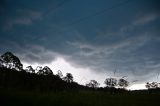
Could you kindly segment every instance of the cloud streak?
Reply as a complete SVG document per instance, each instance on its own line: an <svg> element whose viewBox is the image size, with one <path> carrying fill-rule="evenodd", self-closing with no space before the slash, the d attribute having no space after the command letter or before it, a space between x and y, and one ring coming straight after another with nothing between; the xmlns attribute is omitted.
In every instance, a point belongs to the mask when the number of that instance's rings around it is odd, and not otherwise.
<svg viewBox="0 0 160 106"><path fill-rule="evenodd" d="M29 25L33 23L33 22L37 20L41 20L42 18L42 14L40 12L31 10L17 10L15 14L18 16L13 16L16 18L10 17L9 18L5 20L4 27L6 29L11 29L16 25Z"/></svg>
<svg viewBox="0 0 160 106"><path fill-rule="evenodd" d="M159 18L160 16L160 14L156 13L151 13L149 14L145 14L145 15L140 17L136 20L135 21L134 23L133 21L133 25L137 26L138 25L143 25L153 21Z"/></svg>

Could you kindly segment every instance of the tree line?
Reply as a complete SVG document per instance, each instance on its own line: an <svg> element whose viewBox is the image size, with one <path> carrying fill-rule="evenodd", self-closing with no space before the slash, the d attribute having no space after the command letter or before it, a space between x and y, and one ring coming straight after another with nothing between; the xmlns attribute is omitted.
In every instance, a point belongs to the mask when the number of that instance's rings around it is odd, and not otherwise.
<svg viewBox="0 0 160 106"><path fill-rule="evenodd" d="M7 52L5 53L1 56L0 57L0 68L10 69L13 70L20 71L32 74L35 74L41 76L41 75L48 76L55 76L68 83L73 83L74 81L73 75L70 73L66 73L66 74L64 77L63 74L60 70L58 70L56 75L54 75L52 70L47 66L41 67L43 66L37 66L35 70L32 66L28 66L24 69L23 70L23 65L17 56L13 55L11 52ZM128 81L124 78L123 77L119 79L113 78L109 77L111 78L106 78L104 82L104 84L105 84L107 88L122 88L124 89L130 85L129 81ZM95 80L90 80L90 82L85 84L85 86L91 88L95 88L95 89L99 87L100 85L100 83ZM150 89L159 88L160 88L160 83L156 82L147 82L146 84L146 88Z"/></svg>

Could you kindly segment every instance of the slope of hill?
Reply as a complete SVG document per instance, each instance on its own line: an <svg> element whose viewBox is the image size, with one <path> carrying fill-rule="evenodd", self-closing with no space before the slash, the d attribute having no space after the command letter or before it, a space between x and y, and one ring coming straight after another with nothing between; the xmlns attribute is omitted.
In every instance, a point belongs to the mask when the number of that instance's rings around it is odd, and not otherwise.
<svg viewBox="0 0 160 106"><path fill-rule="evenodd" d="M74 90L79 89L84 87L80 85L79 85L75 82L68 83L62 80L62 79L55 75L39 75L32 73L28 73L23 70L24 71L17 71L13 69L8 69L4 67L2 68L0 68L0 87L7 88L21 89L30 90L48 91L57 91L70 90Z"/></svg>
<svg viewBox="0 0 160 106"><path fill-rule="evenodd" d="M26 106L49 106L53 105L58 106L105 106L129 106L127 105L136 106L150 106L155 105L157 106L159 104L160 90L160 89L154 89L138 91L128 91L124 89L119 89L107 87L103 88L91 88L86 86L80 85L72 80L70 81L65 80L59 76L58 75L54 75L50 69L48 67L40 68L39 71L43 73L40 74L36 73L35 74L32 68L30 67L27 71L22 68L22 66L23 66L18 58L12 54L8 52L1 56L0 61L0 106L16 105L17 106L21 105ZM28 70L32 69L32 73Z"/></svg>

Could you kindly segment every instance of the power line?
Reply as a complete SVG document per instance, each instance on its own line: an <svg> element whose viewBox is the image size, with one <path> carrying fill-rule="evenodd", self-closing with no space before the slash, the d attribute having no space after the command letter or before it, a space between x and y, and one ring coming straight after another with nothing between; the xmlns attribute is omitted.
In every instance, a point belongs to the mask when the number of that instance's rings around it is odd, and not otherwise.
<svg viewBox="0 0 160 106"><path fill-rule="evenodd" d="M126 1L119 3L113 6L102 10L89 15L81 18L67 25L70 26L71 26L84 20L88 19L88 18L96 16L108 11L109 11L115 8L119 7L128 3L132 1L130 0L126 0Z"/></svg>
<svg viewBox="0 0 160 106"><path fill-rule="evenodd" d="M91 17L93 17L101 14L105 12L109 11L113 9L121 6L129 3L130 2L132 1L130 0L126 0L126 1L119 3L108 8L102 10L89 15L81 18L77 20L72 22L69 24L65 25L65 29L66 28L68 29L62 30L64 31L71 30L69 29L68 28L69 27L76 24L81 22ZM64 4L65 3L67 2L62 2L60 6ZM59 31L54 31L57 32L61 32ZM69 1L70 0L68 0L68 1Z"/></svg>
<svg viewBox="0 0 160 106"><path fill-rule="evenodd" d="M57 6L52 8L48 10L46 11L48 12L45 12L44 16L47 16L49 13L54 11L61 7L68 2L72 0L65 0L63 1L57 5Z"/></svg>
<svg viewBox="0 0 160 106"><path fill-rule="evenodd" d="M158 81L159 75L160 73L158 71L157 75L157 79Z"/></svg>

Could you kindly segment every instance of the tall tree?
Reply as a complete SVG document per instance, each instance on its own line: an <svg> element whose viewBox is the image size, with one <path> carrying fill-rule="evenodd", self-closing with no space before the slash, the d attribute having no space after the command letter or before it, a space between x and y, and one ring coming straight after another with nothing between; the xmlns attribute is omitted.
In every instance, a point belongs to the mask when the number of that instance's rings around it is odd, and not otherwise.
<svg viewBox="0 0 160 106"><path fill-rule="evenodd" d="M121 78L120 80L119 78L118 85L119 87L124 88L128 87L129 86L129 82L123 78Z"/></svg>
<svg viewBox="0 0 160 106"><path fill-rule="evenodd" d="M160 88L160 83L156 82L147 82L145 86L147 87L145 88L151 89Z"/></svg>
<svg viewBox="0 0 160 106"><path fill-rule="evenodd" d="M85 85L92 88L97 88L100 84L95 80L90 80L90 82Z"/></svg>
<svg viewBox="0 0 160 106"><path fill-rule="evenodd" d="M53 73L51 69L47 66L46 66L42 69L44 73L44 75L53 75Z"/></svg>
<svg viewBox="0 0 160 106"><path fill-rule="evenodd" d="M27 66L25 70L27 72L31 73L35 73L35 70L31 67L33 66Z"/></svg>
<svg viewBox="0 0 160 106"><path fill-rule="evenodd" d="M63 79L67 82L69 83L73 82L73 75L70 73L66 73L66 75Z"/></svg>
<svg viewBox="0 0 160 106"><path fill-rule="evenodd" d="M43 75L44 73L43 68L41 66L37 66L36 70L38 75Z"/></svg>
<svg viewBox="0 0 160 106"><path fill-rule="evenodd" d="M11 69L15 69L19 71L23 70L23 66L18 57L14 55L10 52L8 52L4 53L1 57L1 60L4 62L2 63L6 65L3 66L7 66L6 67Z"/></svg>
<svg viewBox="0 0 160 106"><path fill-rule="evenodd" d="M113 78L106 78L104 82L104 85L105 83L107 87L113 87L117 86L117 79Z"/></svg>

